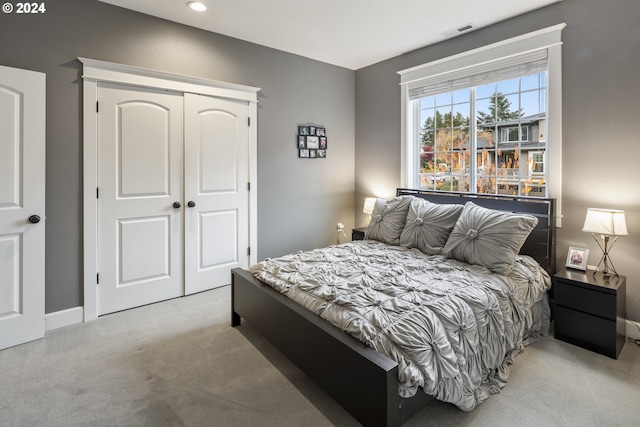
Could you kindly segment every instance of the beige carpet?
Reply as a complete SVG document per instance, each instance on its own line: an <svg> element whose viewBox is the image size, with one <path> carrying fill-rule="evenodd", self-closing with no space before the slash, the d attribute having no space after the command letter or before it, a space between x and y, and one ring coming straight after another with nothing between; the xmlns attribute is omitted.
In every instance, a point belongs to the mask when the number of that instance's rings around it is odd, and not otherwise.
<svg viewBox="0 0 640 427"><path fill-rule="evenodd" d="M247 324L230 328L230 288L219 289L101 317L96 321L51 331L41 340L0 351L0 426L345 426L358 425L351 417ZM472 412L465 413L448 404L435 402L407 422L407 426L632 426L640 425L640 347L628 342L617 361L549 338L538 341L517 357L508 383L501 393L490 398Z"/></svg>

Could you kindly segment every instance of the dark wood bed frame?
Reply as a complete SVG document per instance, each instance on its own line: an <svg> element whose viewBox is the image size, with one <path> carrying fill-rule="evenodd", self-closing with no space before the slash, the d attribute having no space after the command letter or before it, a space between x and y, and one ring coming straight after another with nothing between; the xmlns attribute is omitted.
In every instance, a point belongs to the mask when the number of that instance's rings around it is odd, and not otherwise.
<svg viewBox="0 0 640 427"><path fill-rule="evenodd" d="M253 277L248 271L235 268L232 272L232 326L239 326L243 318L247 322L321 387L356 419L365 426L400 426L434 398L419 391L414 397L407 399L401 398L398 393L397 363L362 343ZM478 194L433 192L403 189L397 189L397 195L411 195L442 204L463 204L469 201L491 209L535 215L539 219L538 224L523 246L521 253L532 256L552 275L555 271L555 238L554 199L484 195Z"/></svg>

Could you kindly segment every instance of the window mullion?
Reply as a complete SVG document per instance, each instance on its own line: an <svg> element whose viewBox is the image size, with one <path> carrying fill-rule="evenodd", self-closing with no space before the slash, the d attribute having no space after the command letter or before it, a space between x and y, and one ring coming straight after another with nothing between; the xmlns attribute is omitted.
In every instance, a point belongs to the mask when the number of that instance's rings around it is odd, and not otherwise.
<svg viewBox="0 0 640 427"><path fill-rule="evenodd" d="M476 107L476 87L470 87L471 92L470 96L471 100L470 104L471 108L470 115L470 156L469 187L468 192L477 192L476 172L477 170L477 130Z"/></svg>
<svg viewBox="0 0 640 427"><path fill-rule="evenodd" d="M413 102L413 130L412 130L414 137L412 162L413 162L413 188L420 188L420 158L422 147L422 143L420 137L420 130L421 126L420 119L420 102L421 101L417 100Z"/></svg>
<svg viewBox="0 0 640 427"><path fill-rule="evenodd" d="M523 170L522 166L526 166L526 173L529 174L529 170L528 165L522 165L523 155L522 145L523 137L522 117L518 117L518 142L517 147L518 153L517 170L515 171L515 175L517 178L517 195L529 195L522 192L524 191L523 184L527 185L523 181ZM522 79L518 78L518 108L522 108ZM525 179L530 182L530 178L528 175Z"/></svg>

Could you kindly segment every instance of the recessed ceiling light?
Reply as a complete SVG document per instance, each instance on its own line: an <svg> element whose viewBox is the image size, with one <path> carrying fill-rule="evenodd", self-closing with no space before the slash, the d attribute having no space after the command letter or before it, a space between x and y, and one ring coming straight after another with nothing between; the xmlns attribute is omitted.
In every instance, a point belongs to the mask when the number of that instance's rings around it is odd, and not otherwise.
<svg viewBox="0 0 640 427"><path fill-rule="evenodd" d="M188 7L195 11L201 12L206 11L207 7L204 3L196 1L191 1L187 3L187 5Z"/></svg>

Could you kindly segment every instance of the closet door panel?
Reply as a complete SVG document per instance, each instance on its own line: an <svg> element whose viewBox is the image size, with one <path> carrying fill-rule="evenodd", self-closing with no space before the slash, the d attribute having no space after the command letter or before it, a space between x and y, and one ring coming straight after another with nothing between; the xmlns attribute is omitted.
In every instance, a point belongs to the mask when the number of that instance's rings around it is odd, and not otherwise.
<svg viewBox="0 0 640 427"><path fill-rule="evenodd" d="M216 239L200 239L203 245L201 249L200 270L211 268L227 264L234 264L238 262L238 249L237 245L238 235L238 214L236 210L225 211L209 212L200 214L200 229L203 236L216 236Z"/></svg>
<svg viewBox="0 0 640 427"><path fill-rule="evenodd" d="M242 154L241 149L237 143L229 143L237 141L238 123L238 118L226 111L216 110L208 110L202 112L199 117L201 127L198 142L198 148L201 153L200 162L201 162L198 193L202 195L226 192L238 192L238 156Z"/></svg>
<svg viewBox="0 0 640 427"><path fill-rule="evenodd" d="M105 314L184 295L183 258L183 209L173 207L174 202L182 203L183 197L183 94L110 84L99 84L98 89L99 106L98 121L98 242L99 264L98 315Z"/></svg>
<svg viewBox="0 0 640 427"><path fill-rule="evenodd" d="M135 100L130 102L124 102L118 106L116 124L120 132L117 142L117 162L119 197L124 198L131 198L153 196L166 196L170 195L171 161L171 133L169 129L172 111L166 106L158 105L152 102Z"/></svg>
<svg viewBox="0 0 640 427"><path fill-rule="evenodd" d="M185 198L188 204L185 213L185 292L189 294L229 284L231 276L230 270L237 267L248 268L248 203L249 199L248 186L248 150L249 144L248 121L249 107L247 103L185 93Z"/></svg>

